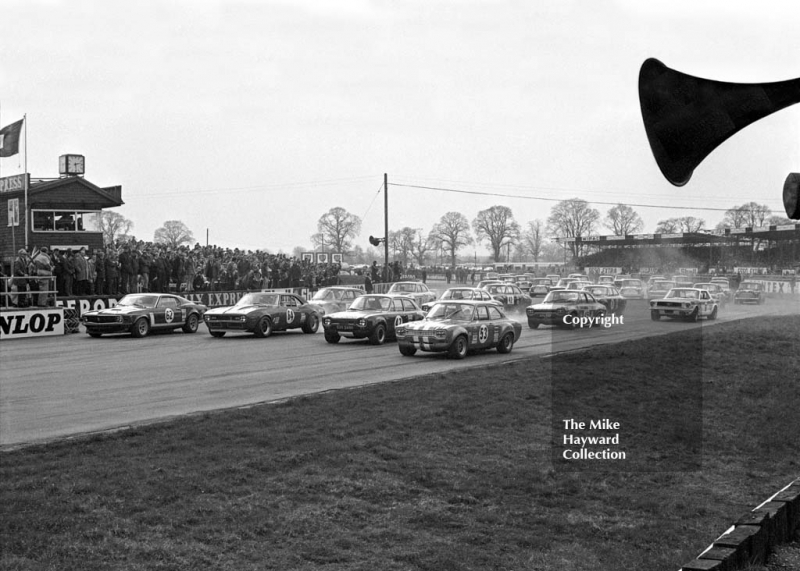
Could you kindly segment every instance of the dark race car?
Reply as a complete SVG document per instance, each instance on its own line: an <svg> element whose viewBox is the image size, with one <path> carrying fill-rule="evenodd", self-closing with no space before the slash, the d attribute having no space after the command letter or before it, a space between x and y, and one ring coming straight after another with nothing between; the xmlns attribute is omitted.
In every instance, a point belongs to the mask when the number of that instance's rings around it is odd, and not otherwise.
<svg viewBox="0 0 800 571"><path fill-rule="evenodd" d="M253 333L258 337L268 337L275 331L283 331L300 327L304 333L312 334L318 332L321 316L321 309L305 301L302 297L289 293L267 292L253 292L243 296L234 306L215 308L206 312L204 319L212 337L223 337L228 331Z"/></svg>
<svg viewBox="0 0 800 571"><path fill-rule="evenodd" d="M619 291L614 287L610 285L591 285L584 288L584 290L592 295L596 301L604 305L608 314L613 313L617 315L622 315L626 309L627 299L621 295Z"/></svg>
<svg viewBox="0 0 800 571"><path fill-rule="evenodd" d="M496 348L499 353L509 353L521 334L521 326L519 322L509 319L497 305L483 301L440 301L434 304L424 320L397 327L397 337L400 353L405 356L412 356L419 350L426 352L447 352L450 357L462 360L469 351Z"/></svg>
<svg viewBox="0 0 800 571"><path fill-rule="evenodd" d="M207 310L206 306L175 295L154 293L130 294L123 297L116 306L106 309L95 310L84 313L81 318L88 334L93 337L99 337L104 334L117 333L130 333L135 337L143 337L149 334L151 330L172 330L180 328L187 333L194 333Z"/></svg>
<svg viewBox="0 0 800 571"><path fill-rule="evenodd" d="M502 284L489 284L484 288L493 298L501 303L506 311L524 311L525 308L532 303L532 297L521 290L518 286L507 283Z"/></svg>
<svg viewBox="0 0 800 571"><path fill-rule="evenodd" d="M734 304L746 304L750 303L760 305L764 303L766 299L765 289L763 283L751 281L743 281L739 286L734 296Z"/></svg>
<svg viewBox="0 0 800 571"><path fill-rule="evenodd" d="M396 328L402 324L423 319L425 314L415 300L410 297L395 295L386 295L368 294L357 298L346 311L331 314L324 317L323 324L325 339L328 343L338 343L342 337L361 339L368 339L371 344L378 345L382 344L389 338L394 338Z"/></svg>
<svg viewBox="0 0 800 571"><path fill-rule="evenodd" d="M535 329L542 324L574 329L582 323L581 319L585 319L590 326L603 320L607 311L605 306L595 300L591 293L584 291L552 290L545 298L542 303L530 306L526 310L529 327Z"/></svg>

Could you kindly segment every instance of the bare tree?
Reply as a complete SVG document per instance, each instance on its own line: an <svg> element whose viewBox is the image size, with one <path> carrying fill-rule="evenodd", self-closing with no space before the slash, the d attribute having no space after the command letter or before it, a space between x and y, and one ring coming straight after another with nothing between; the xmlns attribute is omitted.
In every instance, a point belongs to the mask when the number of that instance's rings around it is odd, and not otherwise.
<svg viewBox="0 0 800 571"><path fill-rule="evenodd" d="M520 231L518 223L514 221L511 209L505 206L496 205L484 210L480 211L473 222L473 229L479 240L487 240L495 262L499 262L503 248L515 243L519 239Z"/></svg>
<svg viewBox="0 0 800 571"><path fill-rule="evenodd" d="M604 225L611 230L617 236L623 236L638 233L643 227L643 222L640 216L629 206L620 203L609 210L607 216L604 221Z"/></svg>
<svg viewBox="0 0 800 571"><path fill-rule="evenodd" d="M173 220L171 221L166 221L163 226L155 231L154 237L154 241L158 243L164 244L173 249L175 249L185 244L189 245L195 242L192 231L181 221Z"/></svg>
<svg viewBox="0 0 800 571"><path fill-rule="evenodd" d="M548 232L551 236L567 238L586 237L593 234L601 213L590 207L588 201L576 198L560 201L551 209L551 213L548 219ZM578 257L583 249L583 245L571 240L565 247L571 250L573 257Z"/></svg>
<svg viewBox="0 0 800 571"><path fill-rule="evenodd" d="M460 248L473 243L473 239L470 233L470 226L469 222L464 215L458 212L449 212L444 215L431 231L430 236L441 245L441 249L450 253L450 262L451 266L455 266L457 253Z"/></svg>
<svg viewBox="0 0 800 571"><path fill-rule="evenodd" d="M422 229L415 229L415 236L412 245L412 254L417 263L418 266L424 266L428 252L433 249L433 243L429 236L424 236Z"/></svg>
<svg viewBox="0 0 800 571"><path fill-rule="evenodd" d="M773 211L767 206L759 204L755 202L750 202L740 206L736 206L726 211L721 222L717 225L717 229L732 228L760 227L768 223Z"/></svg>
<svg viewBox="0 0 800 571"><path fill-rule="evenodd" d="M351 214L341 207L334 207L320 217L317 224L318 233L322 234L325 243L335 252L345 253L349 251L353 240L360 233L361 227L361 219L357 216Z"/></svg>
<svg viewBox="0 0 800 571"><path fill-rule="evenodd" d="M521 245L527 253L533 257L534 262L538 262L541 255L545 239L545 230L543 222L538 219L533 221L529 221L521 239L522 241Z"/></svg>
<svg viewBox="0 0 800 571"><path fill-rule="evenodd" d="M702 229L705 225L705 220L696 218L692 216L686 216L684 217L672 218L659 221L656 227L655 233L662 234L668 234L681 232L690 233L695 233Z"/></svg>
<svg viewBox="0 0 800 571"><path fill-rule="evenodd" d="M113 244L115 240L129 234L133 226L133 222L122 215L112 211L102 210L98 218L99 230L102 232L104 244L109 245Z"/></svg>
<svg viewBox="0 0 800 571"><path fill-rule="evenodd" d="M413 255L414 243L416 236L417 230L409 227L405 227L395 232L390 232L392 242L405 268L408 264L408 259Z"/></svg>

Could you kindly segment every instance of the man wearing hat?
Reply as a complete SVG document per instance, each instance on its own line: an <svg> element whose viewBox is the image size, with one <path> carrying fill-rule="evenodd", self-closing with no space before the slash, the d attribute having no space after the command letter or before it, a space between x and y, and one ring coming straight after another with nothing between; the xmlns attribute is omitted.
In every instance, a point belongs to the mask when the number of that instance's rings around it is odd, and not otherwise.
<svg viewBox="0 0 800 571"><path fill-rule="evenodd" d="M43 246L34 255L32 259L33 274L39 277L38 284L38 290L43 293L39 294L37 300L37 306L46 306L49 295L48 290L55 290L55 284L52 283L53 267L49 253L48 248Z"/></svg>
<svg viewBox="0 0 800 571"><path fill-rule="evenodd" d="M18 251L18 254L14 262L13 273L14 279L11 285L16 288L18 295L11 297L11 304L19 307L24 307L29 305L29 299L27 294L29 287L27 276L29 275L31 261L26 250L23 248Z"/></svg>

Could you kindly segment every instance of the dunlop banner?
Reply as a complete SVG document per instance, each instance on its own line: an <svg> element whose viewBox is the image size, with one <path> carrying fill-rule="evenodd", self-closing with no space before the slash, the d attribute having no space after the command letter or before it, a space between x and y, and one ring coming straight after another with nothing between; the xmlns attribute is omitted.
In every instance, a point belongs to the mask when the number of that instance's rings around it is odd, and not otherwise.
<svg viewBox="0 0 800 571"><path fill-rule="evenodd" d="M0 340L33 337L64 335L64 310L60 308L43 309L0 312Z"/></svg>

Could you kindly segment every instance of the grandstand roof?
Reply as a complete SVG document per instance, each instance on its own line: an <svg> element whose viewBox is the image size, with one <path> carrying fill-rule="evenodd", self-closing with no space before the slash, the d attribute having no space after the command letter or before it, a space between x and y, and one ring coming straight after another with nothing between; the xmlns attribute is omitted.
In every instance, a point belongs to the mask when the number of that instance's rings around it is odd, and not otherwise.
<svg viewBox="0 0 800 571"><path fill-rule="evenodd" d="M741 228L707 231L702 231L691 233L649 234L643 234L620 236L610 235L612 236L559 237L555 241L566 243L575 242L586 245L611 247L620 246L663 245L673 244L684 245L718 243L728 243L748 239L761 239L777 241L800 239L800 223L754 228Z"/></svg>

